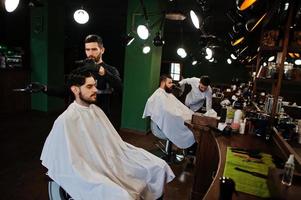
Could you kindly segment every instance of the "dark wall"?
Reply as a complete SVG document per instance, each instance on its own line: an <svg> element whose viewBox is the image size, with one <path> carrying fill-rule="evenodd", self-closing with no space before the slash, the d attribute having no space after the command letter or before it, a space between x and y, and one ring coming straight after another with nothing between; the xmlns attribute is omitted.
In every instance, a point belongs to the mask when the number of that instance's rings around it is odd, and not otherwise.
<svg viewBox="0 0 301 200"><path fill-rule="evenodd" d="M72 61L85 58L84 45L84 38L89 34L96 34L101 36L104 42L105 52L103 56L104 62L114 66L120 71L121 75L123 75L124 54L125 48L123 45L123 39L126 34L126 25L127 1L118 0L116 1L103 1L92 0L88 1L85 1L84 9L89 13L90 19L87 24L81 25L76 23L73 18L74 11L80 8L82 4L81 2L71 2L65 3L65 11L66 15L65 20L65 54L66 72L70 71Z"/></svg>
<svg viewBox="0 0 301 200"><path fill-rule="evenodd" d="M182 72L184 78L191 77L195 76L198 77L202 75L209 75L211 78L213 83L230 83L232 79L238 77L244 81L248 81L250 78L247 68L243 65L234 62L230 65L226 63L226 59L230 57L230 53L220 47L214 48L214 56L218 61L211 63L204 59L204 51L202 51L203 48L195 38L198 38L198 32L184 32L182 37L178 35L174 34L174 35L168 32L165 36L166 38L166 42L163 48L163 54L162 58L163 62L170 61L182 63ZM176 52L177 48L181 46L183 45L188 55L184 59L179 57ZM192 67L192 56L194 56L200 63Z"/></svg>
<svg viewBox="0 0 301 200"><path fill-rule="evenodd" d="M196 76L198 77L202 75L208 75L211 77L212 83L213 83L222 84L220 83L230 84L232 79L235 78L239 78L240 80L245 82L250 80L249 73L244 65L234 64L229 65L225 63L210 63L206 61L203 63L201 63L195 66L190 66L192 65L187 63L187 64L183 71L183 76L185 77L189 77Z"/></svg>
<svg viewBox="0 0 301 200"><path fill-rule="evenodd" d="M25 54L24 59L24 65L25 67L29 67L29 44L30 32L29 9L25 2L24 1L20 1L20 5L18 7L14 12L10 13L6 12L4 6L2 6L2 2L1 1L0 10L0 45L4 45L10 48L21 47Z"/></svg>
<svg viewBox="0 0 301 200"><path fill-rule="evenodd" d="M65 33L64 37L65 45L65 64L66 68L64 72L68 73L72 67L70 63L72 63L76 60L85 58L83 41L86 35L93 33L98 34L103 37L104 43L106 50L104 57L104 61L115 66L123 73L124 48L123 43L123 38L126 33L126 17L127 1L120 0L108 2L94 0L84 1L84 8L90 13L90 21L84 25L79 25L74 21L73 16L74 11L83 5L83 1L66 1L61 3L65 8L65 16L64 21L65 27ZM28 1L20 1L20 4L16 10L11 13L7 13L2 5L0 8L0 44L12 47L21 47L25 52L25 58L27 61L27 65L30 65L29 59L30 57L30 8L26 2ZM117 13L117 16L113 16Z"/></svg>

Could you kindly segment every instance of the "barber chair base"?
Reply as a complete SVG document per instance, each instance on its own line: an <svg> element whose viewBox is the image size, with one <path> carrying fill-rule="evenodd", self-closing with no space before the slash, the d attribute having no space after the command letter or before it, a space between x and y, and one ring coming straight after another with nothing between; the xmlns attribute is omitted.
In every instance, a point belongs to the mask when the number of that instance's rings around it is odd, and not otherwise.
<svg viewBox="0 0 301 200"><path fill-rule="evenodd" d="M162 157L160 158L164 160L169 164L178 164L182 163L182 162L184 159L183 155L181 155L173 154L169 156L167 155L166 155Z"/></svg>
<svg viewBox="0 0 301 200"><path fill-rule="evenodd" d="M155 147L156 145L159 149L155 150L157 151L152 151L153 154L159 157L164 160L169 164L177 164L183 161L185 157L183 151L183 154L175 152L172 148L172 142L171 142L167 140L165 145L160 141L157 143L155 143Z"/></svg>

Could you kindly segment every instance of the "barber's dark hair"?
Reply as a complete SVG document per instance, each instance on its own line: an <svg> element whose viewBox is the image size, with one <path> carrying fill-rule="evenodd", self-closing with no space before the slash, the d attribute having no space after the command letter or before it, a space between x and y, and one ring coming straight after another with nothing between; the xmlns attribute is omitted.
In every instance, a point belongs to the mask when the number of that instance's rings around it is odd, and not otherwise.
<svg viewBox="0 0 301 200"><path fill-rule="evenodd" d="M72 86L81 86L85 84L86 78L91 77L91 76L94 77L93 75L86 65L88 64L85 64L84 66L77 68L70 73L67 78L67 85L69 89Z"/></svg>
<svg viewBox="0 0 301 200"><path fill-rule="evenodd" d="M173 79L172 78L171 76L167 74L164 74L160 76L160 79L159 83L160 83L164 81L169 78L169 79Z"/></svg>
<svg viewBox="0 0 301 200"><path fill-rule="evenodd" d="M211 84L211 80L210 80L209 76L204 76L206 75L200 77L200 83L201 83L205 86L209 86Z"/></svg>
<svg viewBox="0 0 301 200"><path fill-rule="evenodd" d="M97 42L99 46L103 46L103 41L101 37L97 35L93 34L89 34L91 35L86 36L85 41L85 43Z"/></svg>

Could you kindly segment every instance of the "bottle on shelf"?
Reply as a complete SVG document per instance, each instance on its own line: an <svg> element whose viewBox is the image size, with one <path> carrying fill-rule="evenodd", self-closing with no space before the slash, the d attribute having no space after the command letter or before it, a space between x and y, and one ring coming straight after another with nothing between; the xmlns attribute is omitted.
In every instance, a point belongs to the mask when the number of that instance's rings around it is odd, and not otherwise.
<svg viewBox="0 0 301 200"><path fill-rule="evenodd" d="M287 185L285 186L289 186L293 183L292 182L294 171L294 155L292 154L291 153L286 163L285 164L284 171L282 179L282 184Z"/></svg>

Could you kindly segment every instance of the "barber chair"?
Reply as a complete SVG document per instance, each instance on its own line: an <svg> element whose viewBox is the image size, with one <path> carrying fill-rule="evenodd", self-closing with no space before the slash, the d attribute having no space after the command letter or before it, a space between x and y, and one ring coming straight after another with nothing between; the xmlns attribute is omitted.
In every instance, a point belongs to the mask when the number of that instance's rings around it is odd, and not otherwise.
<svg viewBox="0 0 301 200"><path fill-rule="evenodd" d="M184 159L184 155L176 154L172 151L172 147L173 143L171 142L157 125L154 121L151 120L150 126L153 134L155 136L161 140L166 140L165 145L160 141L158 143L160 144L155 144L163 153L163 155L156 155L159 157L163 159L167 162L170 163L174 163L182 161Z"/></svg>
<svg viewBox="0 0 301 200"><path fill-rule="evenodd" d="M73 200L73 199L67 192L55 182L51 180L48 183L48 188L49 200Z"/></svg>

